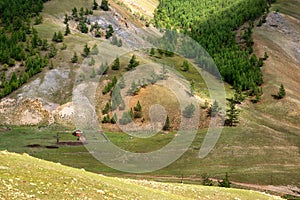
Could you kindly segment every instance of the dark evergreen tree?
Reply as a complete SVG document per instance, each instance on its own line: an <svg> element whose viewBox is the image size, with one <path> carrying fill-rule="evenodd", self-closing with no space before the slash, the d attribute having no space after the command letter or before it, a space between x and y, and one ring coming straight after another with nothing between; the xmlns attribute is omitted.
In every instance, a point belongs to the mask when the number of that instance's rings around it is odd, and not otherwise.
<svg viewBox="0 0 300 200"><path fill-rule="evenodd" d="M75 51L71 60L72 63L77 63L78 61L78 57L76 52Z"/></svg>
<svg viewBox="0 0 300 200"><path fill-rule="evenodd" d="M94 0L93 3L93 10L97 10L98 8L98 2L97 4L96 0Z"/></svg>
<svg viewBox="0 0 300 200"><path fill-rule="evenodd" d="M71 33L68 22L66 25L65 35L64 33L65 37L66 36Z"/></svg>
<svg viewBox="0 0 300 200"><path fill-rule="evenodd" d="M120 62L118 56L114 61L112 66L112 70L119 70L120 68Z"/></svg>
<svg viewBox="0 0 300 200"><path fill-rule="evenodd" d="M69 17L66 13L64 19L64 24L68 24L69 20Z"/></svg>
<svg viewBox="0 0 300 200"><path fill-rule="evenodd" d="M102 10L107 11L109 10L108 0L102 0L100 7Z"/></svg>
<svg viewBox="0 0 300 200"><path fill-rule="evenodd" d="M163 127L163 130L166 131L170 130L170 120L168 115L167 115L165 123Z"/></svg>
<svg viewBox="0 0 300 200"><path fill-rule="evenodd" d="M111 108L109 103L107 102L104 109L102 111L103 116L104 115L109 113L110 109Z"/></svg>
<svg viewBox="0 0 300 200"><path fill-rule="evenodd" d="M136 59L136 57L137 56L133 55L130 60L127 68L125 69L130 70L131 70L135 68L139 65L139 63Z"/></svg>
<svg viewBox="0 0 300 200"><path fill-rule="evenodd" d="M85 57L87 57L90 53L90 49L86 43L84 47L83 54L81 54Z"/></svg>
<svg viewBox="0 0 300 200"><path fill-rule="evenodd" d="M227 117L226 122L226 124L230 126L234 126L239 122L238 118L239 116L239 112L236 108L236 105L233 99L230 99L229 102L229 108L226 112Z"/></svg>
<svg viewBox="0 0 300 200"><path fill-rule="evenodd" d="M153 48L151 48L150 52L150 56L154 56L155 54L155 49Z"/></svg>
<svg viewBox="0 0 300 200"><path fill-rule="evenodd" d="M111 23L108 27L108 30L106 32L106 37L105 35L106 39L108 39L113 35L114 31L112 26Z"/></svg>
<svg viewBox="0 0 300 200"><path fill-rule="evenodd" d="M283 84L281 84L277 95L277 98L280 99L284 98L286 94L286 92Z"/></svg>

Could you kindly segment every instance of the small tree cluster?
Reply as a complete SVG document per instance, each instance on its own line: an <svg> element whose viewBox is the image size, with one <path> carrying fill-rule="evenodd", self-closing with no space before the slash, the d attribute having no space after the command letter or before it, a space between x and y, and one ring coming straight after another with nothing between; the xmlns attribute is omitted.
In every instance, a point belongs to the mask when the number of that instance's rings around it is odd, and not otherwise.
<svg viewBox="0 0 300 200"><path fill-rule="evenodd" d="M131 115L132 110L130 111L124 112L120 120L119 121L121 125L125 125L131 123L133 120L132 113Z"/></svg>
<svg viewBox="0 0 300 200"><path fill-rule="evenodd" d="M56 31L53 36L52 41L60 43L61 42L63 42L63 38L64 40L63 35L60 30L57 34Z"/></svg>
<svg viewBox="0 0 300 200"><path fill-rule="evenodd" d="M186 59L185 61L184 59L183 64L181 68L181 70L186 72L189 71L190 65L188 61Z"/></svg>
<svg viewBox="0 0 300 200"><path fill-rule="evenodd" d="M230 188L231 186L231 182L229 181L229 177L227 171L225 175L225 176L222 181L219 181L219 186L222 187Z"/></svg>
<svg viewBox="0 0 300 200"><path fill-rule="evenodd" d="M213 186L213 182L210 178L209 180L209 176L206 174L202 174L201 178L202 176L202 185L207 186Z"/></svg>
<svg viewBox="0 0 300 200"><path fill-rule="evenodd" d="M113 36L114 31L112 26L111 23L108 27L108 29L106 31L106 36L105 34L106 39L108 39Z"/></svg>
<svg viewBox="0 0 300 200"><path fill-rule="evenodd" d="M117 79L115 75L112 81L113 82L110 82L106 85L102 91L103 95L107 94L107 93L111 92L111 91L115 86L117 82Z"/></svg>
<svg viewBox="0 0 300 200"><path fill-rule="evenodd" d="M109 66L108 68L108 63L106 62L104 63L102 63L98 70L97 74L99 75L103 75L107 74L108 70Z"/></svg>
<svg viewBox="0 0 300 200"><path fill-rule="evenodd" d="M165 65L164 64L160 72L159 79L163 80L167 80L168 79L168 75L166 74L168 74L168 70L167 70Z"/></svg>
<svg viewBox="0 0 300 200"><path fill-rule="evenodd" d="M116 46L121 47L122 45L122 40L121 39L117 40L119 39L114 35L112 37L111 44Z"/></svg>
<svg viewBox="0 0 300 200"><path fill-rule="evenodd" d="M109 117L111 116L108 114L104 116L102 120L102 123L107 123L116 124L117 120L117 116L115 113L113 117Z"/></svg>
<svg viewBox="0 0 300 200"><path fill-rule="evenodd" d="M133 81L131 84L131 86L127 92L127 94L132 95L137 95L140 89L138 85L137 87L137 84Z"/></svg>
<svg viewBox="0 0 300 200"><path fill-rule="evenodd" d="M94 0L93 3L93 8L91 9L96 10L97 10L99 5L98 4L96 1L97 0Z"/></svg>

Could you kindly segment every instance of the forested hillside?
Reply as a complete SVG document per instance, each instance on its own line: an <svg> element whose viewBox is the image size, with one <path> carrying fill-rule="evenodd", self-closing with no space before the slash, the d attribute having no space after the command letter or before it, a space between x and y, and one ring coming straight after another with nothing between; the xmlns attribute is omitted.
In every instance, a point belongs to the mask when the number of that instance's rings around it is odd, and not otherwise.
<svg viewBox="0 0 300 200"><path fill-rule="evenodd" d="M252 29L254 25L253 21L268 11L269 2L262 0L254 0L250 1L240 0L202 0L204 1L192 0L188 1L182 0L161 0L159 5L155 13L155 25L161 28L174 29L180 30L189 35L203 46L214 59L224 80L233 85L235 89L242 91L249 90L249 95L260 95L259 87L263 82L260 68L263 64L262 59L258 59L255 55L252 55L253 49L253 42L251 37ZM242 39L243 45L237 45L236 32L245 22L249 22L249 25L242 34Z"/></svg>
<svg viewBox="0 0 300 200"><path fill-rule="evenodd" d="M31 26L34 24L38 24L42 22L42 18L39 14L43 8L43 3L49 0L16 0L12 1L8 0L2 0L0 3L0 73L1 77L0 82L0 98L4 97L28 81L30 77L40 72L42 68L48 64L50 58L55 56L56 52L55 46L48 44L47 40L41 40L38 35L37 31ZM32 18L35 21L31 22Z"/></svg>

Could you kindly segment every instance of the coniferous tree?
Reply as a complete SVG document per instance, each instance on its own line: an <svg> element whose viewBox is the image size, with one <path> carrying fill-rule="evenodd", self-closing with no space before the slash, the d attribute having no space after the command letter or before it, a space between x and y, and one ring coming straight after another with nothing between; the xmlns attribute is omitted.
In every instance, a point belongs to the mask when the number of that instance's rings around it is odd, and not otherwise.
<svg viewBox="0 0 300 200"><path fill-rule="evenodd" d="M117 45L118 44L118 40L116 36L114 34L112 37L111 44L113 45Z"/></svg>
<svg viewBox="0 0 300 200"><path fill-rule="evenodd" d="M66 25L65 35L64 33L65 37L66 36L71 33L68 22Z"/></svg>
<svg viewBox="0 0 300 200"><path fill-rule="evenodd" d="M78 57L76 52L75 51L71 60L72 63L77 63L78 61Z"/></svg>
<svg viewBox="0 0 300 200"><path fill-rule="evenodd" d="M75 6L72 10L72 16L76 22L78 19L78 12L76 7Z"/></svg>
<svg viewBox="0 0 300 200"><path fill-rule="evenodd" d="M183 116L186 118L192 118L193 115L195 111L195 107L192 103L187 106L185 108L183 112Z"/></svg>
<svg viewBox="0 0 300 200"><path fill-rule="evenodd" d="M215 100L213 103L213 104L210 108L208 112L209 112L209 116L214 117L216 117L218 113L221 109L219 106L218 102Z"/></svg>
<svg viewBox="0 0 300 200"><path fill-rule="evenodd" d="M95 44L92 49L90 53L92 55L98 55L99 51L99 50L96 44Z"/></svg>
<svg viewBox="0 0 300 200"><path fill-rule="evenodd" d="M108 1L109 0L102 0L100 7L102 10L107 11L109 10Z"/></svg>
<svg viewBox="0 0 300 200"><path fill-rule="evenodd" d="M152 56L152 58L155 54L155 49L153 48L151 48L150 52L150 56Z"/></svg>
<svg viewBox="0 0 300 200"><path fill-rule="evenodd" d="M108 39L112 36L113 36L114 31L112 26L111 24L108 26L108 30L106 32L106 37L105 35L106 39Z"/></svg>
<svg viewBox="0 0 300 200"><path fill-rule="evenodd" d="M55 41L56 43L57 39L57 33L55 32L52 38L52 41Z"/></svg>
<svg viewBox="0 0 300 200"><path fill-rule="evenodd" d="M209 179L209 178L207 174L203 174L201 175L202 181L202 185L207 186L213 186L213 181Z"/></svg>
<svg viewBox="0 0 300 200"><path fill-rule="evenodd" d="M112 70L119 70L120 68L120 62L118 56L114 61L112 66Z"/></svg>
<svg viewBox="0 0 300 200"><path fill-rule="evenodd" d="M168 74L168 70L167 70L165 65L163 65L162 69L161 67L160 75L159 75L161 80L167 80L168 79L168 75L166 74Z"/></svg>
<svg viewBox="0 0 300 200"><path fill-rule="evenodd" d="M190 65L189 65L188 61L184 60L182 67L182 71L189 71L189 69Z"/></svg>
<svg viewBox="0 0 300 200"><path fill-rule="evenodd" d="M190 83L190 91L191 95L194 95L195 89L195 82L192 80Z"/></svg>
<svg viewBox="0 0 300 200"><path fill-rule="evenodd" d="M109 113L110 109L111 108L109 103L107 102L104 109L102 111L103 116L104 115Z"/></svg>
<svg viewBox="0 0 300 200"><path fill-rule="evenodd" d="M127 70L131 70L135 68L139 65L139 63L136 59L136 57L137 56L133 55L130 60L128 65Z"/></svg>
<svg viewBox="0 0 300 200"><path fill-rule="evenodd" d="M124 112L120 120L119 121L121 125L125 125L131 123L132 121L132 117L130 112Z"/></svg>
<svg viewBox="0 0 300 200"><path fill-rule="evenodd" d="M90 66L94 66L95 64L95 59L92 57L91 56L90 62L87 64Z"/></svg>
<svg viewBox="0 0 300 200"><path fill-rule="evenodd" d="M87 44L85 44L83 52L83 56L86 57L89 55L90 51L90 49Z"/></svg>
<svg viewBox="0 0 300 200"><path fill-rule="evenodd" d="M281 84L277 95L277 98L280 99L284 98L286 94L286 92L283 84Z"/></svg>
<svg viewBox="0 0 300 200"><path fill-rule="evenodd" d="M142 116L142 106L141 106L139 101L138 101L136 106L134 108L134 118L141 118Z"/></svg>
<svg viewBox="0 0 300 200"><path fill-rule="evenodd" d="M124 78L125 77L121 76L119 84L119 87L122 89L126 87Z"/></svg>
<svg viewBox="0 0 300 200"><path fill-rule="evenodd" d="M54 43L50 44L49 50L50 50L48 54L48 57L51 58L55 57L57 53L57 50L54 44L52 44Z"/></svg>
<svg viewBox="0 0 300 200"><path fill-rule="evenodd" d="M94 0L93 3L93 10L97 10L98 8L98 2L97 4L96 0Z"/></svg>
<svg viewBox="0 0 300 200"><path fill-rule="evenodd" d="M117 45L118 47L122 47L123 44L122 39L119 39Z"/></svg>
<svg viewBox="0 0 300 200"><path fill-rule="evenodd" d="M168 115L167 115L165 123L163 127L163 130L166 131L170 130L170 120Z"/></svg>
<svg viewBox="0 0 300 200"><path fill-rule="evenodd" d="M64 24L68 24L69 20L69 17L66 13L64 19Z"/></svg>
<svg viewBox="0 0 300 200"><path fill-rule="evenodd" d="M134 81L131 83L131 86L127 92L129 95L137 95L140 89L139 88Z"/></svg>
<svg viewBox="0 0 300 200"><path fill-rule="evenodd" d="M227 172L226 171L225 178L221 181L219 181L219 186L222 187L230 188L231 186L231 182L229 181L229 177Z"/></svg>
<svg viewBox="0 0 300 200"><path fill-rule="evenodd" d="M236 109L236 105L233 99L230 99L229 102L229 108L226 112L227 117L226 122L227 125L232 126L236 125L239 121L238 119L239 113L240 112Z"/></svg>

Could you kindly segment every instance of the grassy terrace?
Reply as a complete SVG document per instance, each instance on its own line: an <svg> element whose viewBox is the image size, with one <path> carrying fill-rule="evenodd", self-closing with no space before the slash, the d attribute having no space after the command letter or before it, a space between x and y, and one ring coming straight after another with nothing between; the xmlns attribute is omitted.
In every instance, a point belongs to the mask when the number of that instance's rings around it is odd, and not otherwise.
<svg viewBox="0 0 300 200"><path fill-rule="evenodd" d="M299 184L296 178L300 168L297 164L299 161L298 153L294 151L294 146L287 144L296 139L287 135L282 137L290 139L285 144L281 141L276 142L271 134L261 137L259 131L265 131L263 128L254 126L248 129L236 128L225 128L217 145L213 151L209 156L202 160L198 159L198 152L205 134L205 130L200 130L195 140L186 153L178 160L169 166L165 168L150 174L154 180L169 181L174 181L178 182L179 180L171 177L183 177L187 179L187 182L200 183L199 179L203 173L208 173L211 177L222 178L227 171L230 175L230 179L235 181L256 183L263 184L295 184ZM34 127L15 127L11 131L5 132L1 132L0 150L7 150L13 152L23 153L24 152L36 157L47 160L78 168L83 168L92 172L108 174L115 176L127 175L107 167L92 157L83 146L62 146L56 145L56 135L57 131L54 129L46 129L40 130ZM159 134L149 139L141 139L135 138L131 139L128 135L121 133L114 133L106 132L107 135L113 143L124 149L136 152L147 152L155 150L163 146L173 138L174 133L164 134ZM60 133L61 141L76 141L77 138L66 132L67 133ZM45 147L48 146L59 146L59 149L50 149ZM26 147L33 144L39 144L41 147ZM166 176L170 178L160 178L160 176ZM256 127L256 132L251 130Z"/></svg>
<svg viewBox="0 0 300 200"><path fill-rule="evenodd" d="M0 180L2 184L0 184L0 199L26 199L30 198L49 199L71 199L78 198L82 199L86 198L97 199L209 199L214 198L221 199L232 199L237 198L245 200L254 198L264 200L280 199L280 198L252 191L211 187L198 186L178 184L168 184L145 181L136 181L125 179L113 178L95 174L53 163L34 158L27 155L20 155L1 150L0 155Z"/></svg>

